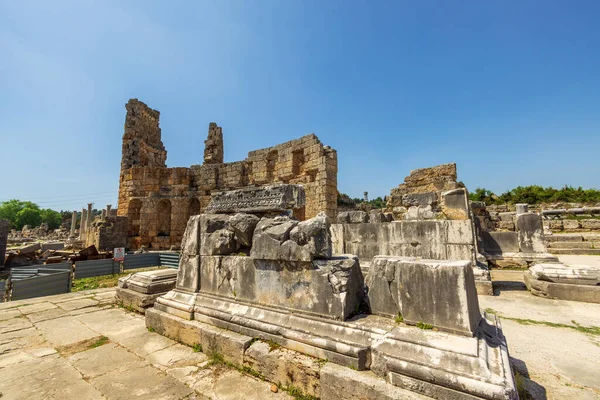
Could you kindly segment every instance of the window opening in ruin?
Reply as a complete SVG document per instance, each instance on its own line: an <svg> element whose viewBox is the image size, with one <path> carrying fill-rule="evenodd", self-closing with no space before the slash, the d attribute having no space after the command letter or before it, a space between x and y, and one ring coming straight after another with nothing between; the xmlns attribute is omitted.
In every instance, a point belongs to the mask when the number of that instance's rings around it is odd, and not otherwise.
<svg viewBox="0 0 600 400"><path fill-rule="evenodd" d="M190 202L188 212L188 218L192 216L200 214L200 202L197 198L193 198Z"/></svg>
<svg viewBox="0 0 600 400"><path fill-rule="evenodd" d="M158 236L170 236L171 216L171 203L168 199L164 199L159 202L158 207L158 213L157 217L158 227Z"/></svg>
<svg viewBox="0 0 600 400"><path fill-rule="evenodd" d="M140 232L140 217L142 204L139 199L134 199L129 202L128 209L128 227L127 232L128 236L139 236Z"/></svg>
<svg viewBox="0 0 600 400"><path fill-rule="evenodd" d="M296 176L300 175L303 171L304 161L304 152L301 148L300 150L293 151L292 155L293 167L293 174Z"/></svg>
<svg viewBox="0 0 600 400"><path fill-rule="evenodd" d="M277 151L272 151L268 153L267 158L267 181L269 182L273 182L274 177L274 173L277 159L278 156Z"/></svg>

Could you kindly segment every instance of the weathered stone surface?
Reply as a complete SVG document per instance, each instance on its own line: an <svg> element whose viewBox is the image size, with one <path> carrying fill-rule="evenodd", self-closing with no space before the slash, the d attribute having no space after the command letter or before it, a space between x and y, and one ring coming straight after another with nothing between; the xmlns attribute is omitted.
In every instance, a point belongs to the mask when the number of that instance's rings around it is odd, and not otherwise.
<svg viewBox="0 0 600 400"><path fill-rule="evenodd" d="M571 266L560 264L539 264L529 268L529 269L524 275L524 280L527 287L533 295L555 299L578 301L596 303L600 303L600 268L580 265L575 266Z"/></svg>
<svg viewBox="0 0 600 400"><path fill-rule="evenodd" d="M128 289L119 287L116 291L116 295L117 303L121 304L126 308L130 308L142 314L144 314L147 308L152 307L158 297L166 293L167 292L162 292L151 294L146 294L135 291Z"/></svg>
<svg viewBox="0 0 600 400"><path fill-rule="evenodd" d="M447 219L454 220L465 220L470 218L468 194L466 188L461 188L441 193L443 201L442 210Z"/></svg>
<svg viewBox="0 0 600 400"><path fill-rule="evenodd" d="M166 269L138 272L119 279L118 286L121 288L129 289L140 293L149 294L161 293L166 292L174 288L177 276L177 269Z"/></svg>
<svg viewBox="0 0 600 400"><path fill-rule="evenodd" d="M298 245L307 247L308 252L316 258L331 258L332 254L332 243L330 231L330 224L328 218L324 213L319 213L317 216L306 221L301 222L290 231L290 239L297 243Z"/></svg>
<svg viewBox="0 0 600 400"><path fill-rule="evenodd" d="M256 227L254 232L253 245L251 251L251 256L256 259L271 260L279 260L291 255L289 249L281 251L281 245L290 239L290 233L293 228L298 225L298 221L291 220L286 217L278 217L274 218L264 218L260 220Z"/></svg>
<svg viewBox="0 0 600 400"><path fill-rule="evenodd" d="M228 229L232 231L234 234L235 239L241 246L250 247L252 246L252 241L254 230L260 219L260 218L254 215L242 213L238 213L229 219Z"/></svg>
<svg viewBox="0 0 600 400"><path fill-rule="evenodd" d="M182 253L189 255L200 255L200 233L201 215L196 215L190 217L187 223L186 227L181 244Z"/></svg>
<svg viewBox="0 0 600 400"><path fill-rule="evenodd" d="M231 191L220 192L212 195L211 200L206 211L209 213L226 213L249 212L255 213L274 212L278 212L305 206L306 199L304 188L299 185L278 184L276 185L266 186L259 188L251 188L239 189Z"/></svg>
<svg viewBox="0 0 600 400"><path fill-rule="evenodd" d="M320 365L319 360L272 344L261 341L257 341L250 346L244 353L244 366L249 367L258 372L268 381L278 383L286 387L294 387L299 389L305 394L316 397L320 397L321 390L320 379Z"/></svg>
<svg viewBox="0 0 600 400"><path fill-rule="evenodd" d="M518 214L516 222L520 251L523 252L545 253L547 252L544 240L542 220L540 215L533 213L526 213L524 214Z"/></svg>
<svg viewBox="0 0 600 400"><path fill-rule="evenodd" d="M413 392L388 384L384 379L377 376L369 371L357 371L331 363L327 363L321 370L321 389L320 398L323 400L335 400L339 399L352 400L361 400L365 399L374 400L425 400L425 397Z"/></svg>
<svg viewBox="0 0 600 400"><path fill-rule="evenodd" d="M600 219L585 219L580 221L581 223L581 228L584 229L595 230L600 229Z"/></svg>
<svg viewBox="0 0 600 400"><path fill-rule="evenodd" d="M366 212L362 211L349 211L348 214L348 222L351 223L364 223L368 222L368 215Z"/></svg>
<svg viewBox="0 0 600 400"><path fill-rule="evenodd" d="M344 253L356 254L362 262L370 262L376 255L384 255L418 257L443 260L452 259L460 254L459 259L466 259L463 255L469 253L468 260L473 257L469 254L474 251L474 243L472 227L469 220L430 220L426 221L394 221L384 224L375 223L355 224L334 224L331 229L338 234L332 237L334 249L342 249ZM458 249L454 246L448 247L446 245L459 245L465 248Z"/></svg>
<svg viewBox="0 0 600 400"><path fill-rule="evenodd" d="M483 241L484 248L482 249L489 254L498 254L514 252L518 252L520 248L519 245L518 236L516 232L489 232L481 231L480 235Z"/></svg>
<svg viewBox="0 0 600 400"><path fill-rule="evenodd" d="M369 212L369 222L374 223L379 223L388 222L387 218L385 214L379 210L373 210Z"/></svg>
<svg viewBox="0 0 600 400"><path fill-rule="evenodd" d="M200 286L200 255L189 255L184 253L181 257L179 265L176 283L176 288L191 292L196 292Z"/></svg>
<svg viewBox="0 0 600 400"><path fill-rule="evenodd" d="M528 204L526 203L520 203L515 205L516 207L516 213L517 215L520 214L528 213L529 211Z"/></svg>
<svg viewBox="0 0 600 400"><path fill-rule="evenodd" d="M582 226L581 225L580 221L576 220L572 220L566 219L562 221L562 222L564 230L568 231L571 230L576 230L580 228Z"/></svg>
<svg viewBox="0 0 600 400"><path fill-rule="evenodd" d="M388 303L397 304L398 308L394 314L400 313L407 323L416 324L420 322L432 325L442 330L467 335L473 335L480 319L479 309L472 268L470 261L446 261L420 260L412 258L379 256L374 259L372 266L377 266L372 275L370 270L367 280L372 286L368 286L368 293L372 311L377 314L390 315L392 308ZM385 290L386 283L389 289ZM383 293L377 292L383 289Z"/></svg>
<svg viewBox="0 0 600 400"><path fill-rule="evenodd" d="M251 257L239 256L218 257L203 257L201 273L201 292L273 307L279 307L322 316L328 318L344 320L355 312L363 296L364 279L357 258L349 256L341 256L326 260L316 259L312 262L299 262L264 260L256 260Z"/></svg>

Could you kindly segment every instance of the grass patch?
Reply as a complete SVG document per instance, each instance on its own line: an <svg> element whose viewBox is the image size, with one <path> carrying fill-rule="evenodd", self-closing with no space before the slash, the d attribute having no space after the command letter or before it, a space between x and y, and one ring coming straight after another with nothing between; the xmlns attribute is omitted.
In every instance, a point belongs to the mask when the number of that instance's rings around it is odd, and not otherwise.
<svg viewBox="0 0 600 400"><path fill-rule="evenodd" d="M105 336L101 336L99 339L89 345L88 348L91 349L96 348L105 344L108 343L109 339L109 338Z"/></svg>
<svg viewBox="0 0 600 400"><path fill-rule="evenodd" d="M202 345L200 344L194 344L192 347L193 351L196 352L202 352L203 350Z"/></svg>
<svg viewBox="0 0 600 400"><path fill-rule="evenodd" d="M285 387L280 387L282 390L286 392L297 400L316 400L319 398L306 394L304 394L299 388L289 385L291 386Z"/></svg>
<svg viewBox="0 0 600 400"><path fill-rule="evenodd" d="M420 321L415 325L419 328L425 330L433 330L433 325L429 324Z"/></svg>
<svg viewBox="0 0 600 400"><path fill-rule="evenodd" d="M84 290L88 290L100 288L105 288L116 287L118 283L118 279L122 277L126 276L132 273L138 272L158 269L158 267L152 267L148 268L144 268L132 270L127 270L127 272L115 274L107 275L85 278L78 279L74 279L73 283L72 292L76 292Z"/></svg>
<svg viewBox="0 0 600 400"><path fill-rule="evenodd" d="M267 340L265 341L269 346L269 352L274 351L272 350L276 350L282 347L281 346L281 345L271 340Z"/></svg>
<svg viewBox="0 0 600 400"><path fill-rule="evenodd" d="M498 315L496 311L490 308L485 309L485 313L496 315L500 318L513 321L518 323L522 325L542 325L557 328L566 328L575 330L581 333L600 336L600 327L595 326L591 326L587 327L581 325L574 320L571 321L573 325L566 324L560 323L555 323L547 321L540 321L528 319L515 318Z"/></svg>
<svg viewBox="0 0 600 400"><path fill-rule="evenodd" d="M404 321L403 317L401 313L397 313L399 314L395 317L395 322L396 324L403 323Z"/></svg>
<svg viewBox="0 0 600 400"><path fill-rule="evenodd" d="M530 394L526 389L525 384L525 379L527 379L518 372L515 372L514 376L515 380L515 384L519 395L519 399L524 400L533 400L533 398Z"/></svg>
<svg viewBox="0 0 600 400"><path fill-rule="evenodd" d="M155 330L153 327L147 327L147 330L152 333L156 331Z"/></svg>

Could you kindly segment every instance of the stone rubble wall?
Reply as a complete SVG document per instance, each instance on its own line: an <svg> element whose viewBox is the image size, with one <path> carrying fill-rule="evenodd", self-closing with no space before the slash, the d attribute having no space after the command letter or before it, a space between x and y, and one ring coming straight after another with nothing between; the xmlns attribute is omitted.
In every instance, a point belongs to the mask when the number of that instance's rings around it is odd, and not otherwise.
<svg viewBox="0 0 600 400"><path fill-rule="evenodd" d="M204 212L213 192L278 183L302 184L306 193L306 207L293 213L300 220L312 218L322 211L333 218L337 210L337 154L335 150L323 145L316 135L312 134L268 148L249 152L246 160L222 163L222 129L212 122L209 126L209 133L206 143L204 164L186 167L166 168L166 156L159 126L159 112L148 107L143 103L133 99L128 103L123 146L118 205L118 215L129 217L127 247L138 248L143 245L152 249L166 249L180 244L189 217ZM168 215L159 218L160 210L169 210ZM171 207L165 206L166 200Z"/></svg>
<svg viewBox="0 0 600 400"><path fill-rule="evenodd" d="M111 216L106 216L104 220L98 217L93 221L91 225L85 233L85 248L93 245L100 251L113 251L115 247L126 247L126 230L128 221L127 217Z"/></svg>
<svg viewBox="0 0 600 400"><path fill-rule="evenodd" d="M462 183L457 181L456 164L450 163L428 168L424 168L411 171L409 176L404 179L404 183L393 189L388 197L386 212L392 213L394 220L458 219L469 219L470 215L468 203L468 194Z"/></svg>

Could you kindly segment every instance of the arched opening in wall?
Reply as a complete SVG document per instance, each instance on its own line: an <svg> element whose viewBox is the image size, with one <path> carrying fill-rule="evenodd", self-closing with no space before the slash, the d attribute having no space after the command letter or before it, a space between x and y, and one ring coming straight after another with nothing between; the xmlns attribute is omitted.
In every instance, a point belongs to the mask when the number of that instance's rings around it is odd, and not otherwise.
<svg viewBox="0 0 600 400"><path fill-rule="evenodd" d="M129 202L127 215L128 219L127 236L139 236L140 232L140 225L141 223L140 218L142 203L140 199L134 199Z"/></svg>
<svg viewBox="0 0 600 400"><path fill-rule="evenodd" d="M189 205L188 212L188 218L192 216L200 214L200 201L196 198L192 198Z"/></svg>
<svg viewBox="0 0 600 400"><path fill-rule="evenodd" d="M158 236L170 236L171 216L171 202L166 199L162 199L158 204L157 220L158 224L157 226Z"/></svg>
<svg viewBox="0 0 600 400"><path fill-rule="evenodd" d="M268 153L267 158L267 181L269 182L273 182L276 163L278 156L278 155L277 151L272 151Z"/></svg>

